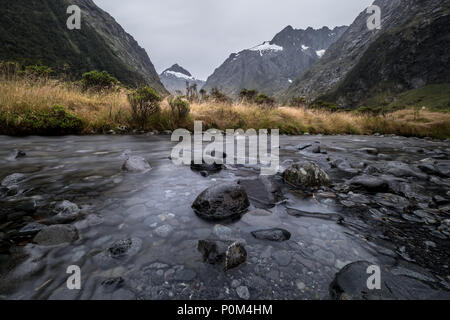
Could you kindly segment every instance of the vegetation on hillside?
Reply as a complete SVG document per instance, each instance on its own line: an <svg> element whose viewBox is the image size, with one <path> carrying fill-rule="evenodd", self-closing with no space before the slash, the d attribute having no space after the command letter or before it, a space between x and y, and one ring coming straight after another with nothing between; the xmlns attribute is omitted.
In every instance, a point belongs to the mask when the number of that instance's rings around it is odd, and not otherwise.
<svg viewBox="0 0 450 320"><path fill-rule="evenodd" d="M434 112L426 108L408 108L392 112L370 112L366 110L350 111L336 111L326 105L283 106L277 105L267 108L255 103L233 103L224 94L216 90L209 94L204 94L205 100L199 99L190 103L181 97L162 99L153 89L144 87L134 91L119 86L112 89L94 90L85 90L79 82L69 82L43 77L37 79L26 76L1 77L0 82L0 134L17 135L39 134L44 135L105 133L111 131L128 133L155 130L172 130L181 127L193 130L194 119L204 121L204 128L231 129L255 129L278 128L282 134L372 134L377 132L381 134L395 134L409 136L428 136L436 138L450 138L450 114L446 112ZM409 102L411 95L406 95L404 100Z"/></svg>

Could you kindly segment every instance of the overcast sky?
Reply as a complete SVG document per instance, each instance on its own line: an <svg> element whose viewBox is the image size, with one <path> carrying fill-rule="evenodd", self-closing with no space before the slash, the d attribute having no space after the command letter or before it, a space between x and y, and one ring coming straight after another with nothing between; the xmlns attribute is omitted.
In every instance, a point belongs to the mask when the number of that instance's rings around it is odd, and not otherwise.
<svg viewBox="0 0 450 320"><path fill-rule="evenodd" d="M327 26L331 27L351 24L358 14L371 4L374 0L183 0L93 0L97 5L112 15L126 31L132 35L147 52L159 73L177 62L198 78L205 79L231 54L272 39L274 35L288 25L303 29L309 26L316 28Z"/></svg>

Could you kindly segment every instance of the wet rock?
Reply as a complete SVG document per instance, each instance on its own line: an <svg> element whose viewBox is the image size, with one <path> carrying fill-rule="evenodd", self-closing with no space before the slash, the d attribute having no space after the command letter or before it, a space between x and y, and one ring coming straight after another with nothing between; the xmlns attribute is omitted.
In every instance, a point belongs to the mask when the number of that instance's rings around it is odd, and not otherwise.
<svg viewBox="0 0 450 320"><path fill-rule="evenodd" d="M313 153L317 154L321 153L321 147L320 145L316 145L311 151Z"/></svg>
<svg viewBox="0 0 450 320"><path fill-rule="evenodd" d="M396 275L385 269L381 269L381 290L369 290L367 286L367 282L369 275L367 270L371 263L364 261L360 261L349 264L337 273L333 281L330 285L330 294L333 299L340 300L417 300L450 299L450 293L434 289L425 283L407 276Z"/></svg>
<svg viewBox="0 0 450 320"><path fill-rule="evenodd" d="M235 183L222 183L209 188L202 192L193 203L192 207L197 215L202 218L210 220L221 220L240 217L247 209L250 204L246 191L243 187Z"/></svg>
<svg viewBox="0 0 450 320"><path fill-rule="evenodd" d="M442 177L447 177L447 174L446 174L437 168L437 167L430 163L423 163L418 165L418 168L422 171L428 174L437 176Z"/></svg>
<svg viewBox="0 0 450 320"><path fill-rule="evenodd" d="M110 257L115 258L120 258L126 256L132 256L136 254L140 249L142 245L142 240L138 238L127 238L129 239L124 239L117 241L110 246L107 250L107 253Z"/></svg>
<svg viewBox="0 0 450 320"><path fill-rule="evenodd" d="M137 156L130 156L125 162L122 167L122 170L125 171L133 173L145 173L151 170L152 169L150 165L144 158Z"/></svg>
<svg viewBox="0 0 450 320"><path fill-rule="evenodd" d="M200 240L198 243L198 250L203 256L204 261L210 264L218 264L223 265L225 271L236 267L246 262L247 257L247 253L242 243L232 241L218 240Z"/></svg>
<svg viewBox="0 0 450 320"><path fill-rule="evenodd" d="M251 232L251 233L256 239L263 240L275 241L280 242L289 240L291 237L291 233L288 231L284 229L274 228L275 229L271 229L259 230Z"/></svg>
<svg viewBox="0 0 450 320"><path fill-rule="evenodd" d="M65 200L56 205L54 211L57 214L48 220L51 223L63 224L72 222L76 220L79 216L81 210L80 209L77 205L69 201Z"/></svg>
<svg viewBox="0 0 450 320"><path fill-rule="evenodd" d="M23 151L18 149L14 149L11 153L10 157L8 158L12 160L13 160L21 158L26 157L26 153Z"/></svg>
<svg viewBox="0 0 450 320"><path fill-rule="evenodd" d="M343 172L350 174L357 174L361 171L351 166L351 164L347 161L343 159L336 159L330 162L330 166L333 168L336 168Z"/></svg>
<svg viewBox="0 0 450 320"><path fill-rule="evenodd" d="M237 294L241 299L248 300L250 299L250 294L248 288L245 286L240 286L236 288L236 292Z"/></svg>
<svg viewBox="0 0 450 320"><path fill-rule="evenodd" d="M159 237L166 238L173 232L173 228L169 225L163 225L161 226L156 228L154 231Z"/></svg>
<svg viewBox="0 0 450 320"><path fill-rule="evenodd" d="M359 152L368 154L373 155L378 155L379 152L378 149L374 148L363 148L356 150Z"/></svg>
<svg viewBox="0 0 450 320"><path fill-rule="evenodd" d="M114 278L110 278L106 279L101 282L101 285L105 291L111 293L117 290L122 287L124 283L124 279L121 277L116 277Z"/></svg>
<svg viewBox="0 0 450 320"><path fill-rule="evenodd" d="M296 148L296 149L301 151L302 150L306 149L312 146L312 144L310 143L306 143L308 144L300 144L294 147Z"/></svg>
<svg viewBox="0 0 450 320"><path fill-rule="evenodd" d="M193 162L191 162L191 166L190 166L193 171L199 171L202 176L206 177L211 173L216 173L222 170L223 168L223 164L216 163L208 164L207 164L204 160L202 164L196 164Z"/></svg>
<svg viewBox="0 0 450 320"><path fill-rule="evenodd" d="M432 199L435 204L440 205L444 205L449 203L450 201L450 200L441 196L438 195L434 195Z"/></svg>
<svg viewBox="0 0 450 320"><path fill-rule="evenodd" d="M4 178L1 183L1 186L7 188L17 184L24 180L26 177L26 175L21 173L14 173Z"/></svg>
<svg viewBox="0 0 450 320"><path fill-rule="evenodd" d="M363 189L370 192L385 192L389 190L389 186L388 182L381 178L367 175L363 175L352 178L349 182L349 185L358 189Z"/></svg>
<svg viewBox="0 0 450 320"><path fill-rule="evenodd" d="M223 153L216 155L215 151L214 150L211 154L211 159L215 162L207 164L203 159L201 164L197 164L192 161L191 164L191 170L199 172L205 177L212 173L216 173L222 170L224 167L223 163L227 156L225 153Z"/></svg>
<svg viewBox="0 0 450 320"><path fill-rule="evenodd" d="M315 163L307 161L303 161L291 165L289 168L284 171L283 176L284 181L289 184L299 188L315 188L325 186L332 184L330 178L326 172L322 170L320 166Z"/></svg>
<svg viewBox="0 0 450 320"><path fill-rule="evenodd" d="M416 169L412 169L409 165L401 162L393 161L391 161L386 164L386 173L390 174L397 177L416 177L422 179L426 179L427 175L422 173Z"/></svg>
<svg viewBox="0 0 450 320"><path fill-rule="evenodd" d="M79 238L77 229L75 227L68 225L53 225L43 229L35 236L34 241L37 244L46 246L57 245L65 243L71 243L75 241Z"/></svg>
<svg viewBox="0 0 450 320"><path fill-rule="evenodd" d="M385 207L396 208L402 210L406 208L410 205L410 201L409 200L397 195L389 193L378 193L374 198L374 199L380 206Z"/></svg>
<svg viewBox="0 0 450 320"><path fill-rule="evenodd" d="M23 236L33 236L35 235L46 227L46 225L40 223L34 222L32 222L26 225L18 231L18 235Z"/></svg>
<svg viewBox="0 0 450 320"><path fill-rule="evenodd" d="M279 187L275 182L272 177L260 176L255 179L243 179L239 180L238 184L244 187L250 200L255 207L262 209L266 209L274 207L276 203L280 201L283 197L283 196Z"/></svg>

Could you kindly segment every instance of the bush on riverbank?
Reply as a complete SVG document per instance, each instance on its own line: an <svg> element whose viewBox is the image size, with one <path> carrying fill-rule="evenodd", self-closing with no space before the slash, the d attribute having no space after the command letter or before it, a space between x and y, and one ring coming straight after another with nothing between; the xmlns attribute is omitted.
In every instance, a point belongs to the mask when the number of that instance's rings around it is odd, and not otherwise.
<svg viewBox="0 0 450 320"><path fill-rule="evenodd" d="M249 129L279 128L281 133L290 134L301 134L305 133L318 134L372 134L377 132L381 134L393 134L409 136L428 136L436 138L450 138L450 114L446 112L433 112L426 109L405 109L382 115L374 115L369 112L365 113L341 111L333 112L324 108L310 109L302 107L285 107L263 108L255 104L236 104L217 102L195 103L190 105L190 112L183 122L178 123L174 117L168 99L160 102L160 111L147 117L144 130L175 130L179 125L193 131L193 120L200 120L204 122L204 128L231 129ZM125 89L102 91L85 91L77 85L50 79L42 80L17 79L8 80L2 79L0 83L0 134L8 134L12 135L27 134L105 133L112 129L118 132L130 132L134 129L141 129L140 124L135 121L131 105L127 98L130 91ZM64 106L66 116L72 116L82 121L82 126L73 118L63 118L64 125L53 125L39 131L40 119L48 117L55 105Z"/></svg>

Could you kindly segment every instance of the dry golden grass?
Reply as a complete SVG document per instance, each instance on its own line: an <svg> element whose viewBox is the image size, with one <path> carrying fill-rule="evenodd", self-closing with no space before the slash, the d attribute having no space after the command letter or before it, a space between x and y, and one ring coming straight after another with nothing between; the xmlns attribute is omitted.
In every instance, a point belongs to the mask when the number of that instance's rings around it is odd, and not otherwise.
<svg viewBox="0 0 450 320"><path fill-rule="evenodd" d="M316 133L331 134L372 134L376 132L383 134L395 134L409 136L428 136L438 138L450 138L450 113L431 112L424 110L407 109L381 116L360 115L354 112L331 112L304 108L282 107L270 109L260 107L255 105L239 104L230 105L214 103L195 103L191 105L191 112L188 118L179 123L174 122L166 99L161 105L162 109L161 113L153 117L149 122L146 129L171 130L181 127L193 130L193 120L202 120L205 128L234 129L240 128L245 129L252 129L279 128L281 133L290 134ZM84 120L85 126L83 133L102 133L123 125L131 129L136 128L131 115L131 107L127 99L127 91L123 89L113 92L84 92L75 84L53 80L44 80L16 79L10 80L0 79L0 133L4 133L1 128L11 115L19 116L28 111L48 110L55 105L62 105L71 113Z"/></svg>

